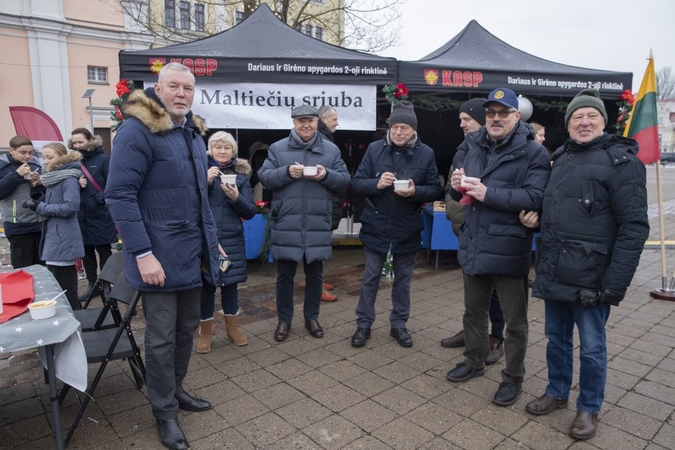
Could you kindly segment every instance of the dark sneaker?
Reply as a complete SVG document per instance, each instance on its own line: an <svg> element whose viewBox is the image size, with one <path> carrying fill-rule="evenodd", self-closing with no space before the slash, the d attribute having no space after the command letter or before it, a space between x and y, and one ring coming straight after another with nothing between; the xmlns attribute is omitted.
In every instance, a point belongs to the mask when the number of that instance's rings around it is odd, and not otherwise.
<svg viewBox="0 0 675 450"><path fill-rule="evenodd" d="M371 337L371 331L370 327L366 328L362 327L358 327L356 332L354 334L351 339L351 345L355 347L361 347L365 345L367 340Z"/></svg>
<svg viewBox="0 0 675 450"><path fill-rule="evenodd" d="M413 343L411 336L406 328L392 328L390 332L390 336L391 336L397 340L398 344L404 347L412 347Z"/></svg>
<svg viewBox="0 0 675 450"><path fill-rule="evenodd" d="M454 348L461 347L465 346L464 331L462 330L455 335L449 338L444 339L441 341L441 345L446 348Z"/></svg>
<svg viewBox="0 0 675 450"><path fill-rule="evenodd" d="M516 384L514 383L502 382L499 387L493 398L493 403L502 406L509 406L515 403L522 390L522 386L520 383Z"/></svg>
<svg viewBox="0 0 675 450"><path fill-rule="evenodd" d="M468 363L463 362L458 364L455 368L449 371L446 376L446 380L453 382L463 382L472 378L484 375L484 368L478 369L473 368Z"/></svg>

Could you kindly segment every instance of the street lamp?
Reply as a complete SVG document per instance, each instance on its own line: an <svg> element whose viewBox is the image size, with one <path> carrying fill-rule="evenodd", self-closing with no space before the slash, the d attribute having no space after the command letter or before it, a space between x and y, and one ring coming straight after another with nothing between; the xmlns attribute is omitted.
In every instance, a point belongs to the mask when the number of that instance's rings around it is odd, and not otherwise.
<svg viewBox="0 0 675 450"><path fill-rule="evenodd" d="M89 101L89 105L90 125L90 130L93 135L94 131L94 121L93 112L92 99L94 92L95 94L96 89L92 88L93 89L87 89L83 95L82 94L82 98L87 98Z"/></svg>

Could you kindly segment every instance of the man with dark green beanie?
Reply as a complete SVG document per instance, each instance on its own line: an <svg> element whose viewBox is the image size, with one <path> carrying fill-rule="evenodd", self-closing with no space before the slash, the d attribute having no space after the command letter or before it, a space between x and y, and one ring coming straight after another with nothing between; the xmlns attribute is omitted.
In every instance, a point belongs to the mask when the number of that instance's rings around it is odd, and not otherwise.
<svg viewBox="0 0 675 450"><path fill-rule="evenodd" d="M549 381L543 395L527 404L526 411L536 415L544 415L567 407L573 377L574 325L578 330L580 345L579 393L576 403L577 413L568 433L576 439L585 440L593 437L597 429L598 415L603 404L607 370L606 325L612 305L617 306L623 298L636 270L645 241L649 234L645 167L637 157L638 145L634 140L603 132L607 122L607 113L597 90L582 90L570 103L564 116L569 135L568 141L551 155L551 174L545 193L541 212L520 212L521 223L531 229L541 225L533 296L545 300L545 332L548 339L546 354Z"/></svg>

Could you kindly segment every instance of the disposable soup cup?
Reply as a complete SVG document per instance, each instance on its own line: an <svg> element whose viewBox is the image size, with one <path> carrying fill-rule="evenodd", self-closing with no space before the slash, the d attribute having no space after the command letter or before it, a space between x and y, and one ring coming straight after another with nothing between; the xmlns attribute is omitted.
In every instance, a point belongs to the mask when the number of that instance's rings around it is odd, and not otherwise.
<svg viewBox="0 0 675 450"><path fill-rule="evenodd" d="M55 315L57 301L53 300L47 300L45 301L40 301L29 304L28 306L32 319L37 320L50 318Z"/></svg>
<svg viewBox="0 0 675 450"><path fill-rule="evenodd" d="M317 166L304 166L303 170L303 174L306 176L315 176L317 173Z"/></svg>
<svg viewBox="0 0 675 450"><path fill-rule="evenodd" d="M236 184L236 174L223 174L225 175L221 175L221 182L225 184L234 185Z"/></svg>
<svg viewBox="0 0 675 450"><path fill-rule="evenodd" d="M409 185L409 181L407 180L395 180L394 183L394 190L397 191L403 190L407 189Z"/></svg>

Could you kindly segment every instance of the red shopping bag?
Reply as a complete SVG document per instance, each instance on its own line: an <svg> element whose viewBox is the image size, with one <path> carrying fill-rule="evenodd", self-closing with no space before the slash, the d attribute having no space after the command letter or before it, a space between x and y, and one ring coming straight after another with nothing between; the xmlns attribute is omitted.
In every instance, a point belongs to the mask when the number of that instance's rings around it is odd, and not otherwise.
<svg viewBox="0 0 675 450"><path fill-rule="evenodd" d="M0 284L2 287L2 292L3 312L0 316L0 323L4 323L10 319L23 313L34 298L33 276L21 269L13 272L0 273Z"/></svg>

